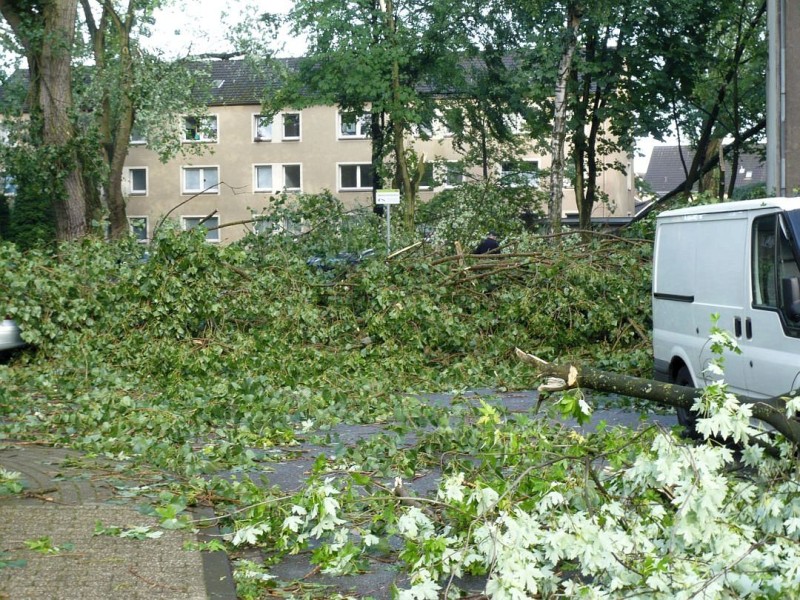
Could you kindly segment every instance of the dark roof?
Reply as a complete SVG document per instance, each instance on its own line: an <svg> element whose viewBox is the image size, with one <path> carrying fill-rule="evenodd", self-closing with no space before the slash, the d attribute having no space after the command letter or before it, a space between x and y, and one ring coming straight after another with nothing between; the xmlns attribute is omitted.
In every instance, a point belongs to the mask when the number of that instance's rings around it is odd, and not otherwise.
<svg viewBox="0 0 800 600"><path fill-rule="evenodd" d="M285 58L258 62L243 59L206 61L201 63L196 63L198 69L205 69L211 84L210 89L211 99L208 104L214 106L260 104L266 92L279 89L283 80L282 72L295 70L300 59L296 58Z"/></svg>
<svg viewBox="0 0 800 600"><path fill-rule="evenodd" d="M191 61L184 64L195 77L193 93L198 101L211 106L230 105L259 105L270 90L278 90L282 85L284 73L296 69L300 58L283 58L264 61L238 59ZM24 99L29 85L29 71L25 69L18 69L0 85L0 102L15 101L17 106ZM91 73L89 68L86 77Z"/></svg>
<svg viewBox="0 0 800 600"><path fill-rule="evenodd" d="M676 188L686 180L686 171L690 168L694 155L694 151L684 146L679 148L676 144L668 146L657 146L653 148L644 178L655 195L662 196ZM739 164L736 175L735 188L740 188L754 184L766 182L766 166L763 158L757 153L741 153L739 157ZM730 158L726 155L726 181L731 177L730 169L731 167Z"/></svg>

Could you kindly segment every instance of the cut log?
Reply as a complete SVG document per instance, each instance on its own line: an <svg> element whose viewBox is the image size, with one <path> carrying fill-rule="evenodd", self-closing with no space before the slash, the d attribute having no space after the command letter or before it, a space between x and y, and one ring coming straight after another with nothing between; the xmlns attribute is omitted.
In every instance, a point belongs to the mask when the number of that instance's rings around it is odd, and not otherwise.
<svg viewBox="0 0 800 600"><path fill-rule="evenodd" d="M582 388L628 396L649 400L661 405L679 408L691 409L700 390L616 373L611 373L586 366L560 365L550 363L517 348L516 355L523 362L533 365L540 376L548 379L542 391L557 391L575 388ZM788 394L765 399L759 399L737 394L733 394L740 402L750 404L753 417L769 425L794 444L800 443L800 422L786 416L786 400L793 395ZM556 379L561 380L564 385L557 385Z"/></svg>

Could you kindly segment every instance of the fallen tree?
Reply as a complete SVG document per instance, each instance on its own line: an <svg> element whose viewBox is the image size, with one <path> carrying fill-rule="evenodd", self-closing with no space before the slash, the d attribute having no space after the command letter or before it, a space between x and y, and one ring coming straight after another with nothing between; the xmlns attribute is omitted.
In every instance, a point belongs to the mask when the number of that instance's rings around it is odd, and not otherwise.
<svg viewBox="0 0 800 600"><path fill-rule="evenodd" d="M681 386L599 370L588 366L564 365L554 364L516 348L516 355L524 363L534 365L541 377L549 380L538 389L550 392L582 388L634 397L652 401L662 405L690 410L698 394L698 390ZM764 399L758 399L742 395L732 394L741 404L750 404L753 417L768 425L780 433L793 444L800 444L800 421L787 417L786 402L791 394Z"/></svg>

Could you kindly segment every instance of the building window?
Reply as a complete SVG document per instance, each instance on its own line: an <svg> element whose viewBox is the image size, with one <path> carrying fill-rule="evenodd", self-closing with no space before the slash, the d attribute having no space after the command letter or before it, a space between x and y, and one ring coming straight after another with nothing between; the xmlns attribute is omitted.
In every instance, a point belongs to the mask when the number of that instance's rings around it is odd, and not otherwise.
<svg viewBox="0 0 800 600"><path fill-rule="evenodd" d="M437 109L434 113L423 118L422 122L418 123L412 130L415 136L424 140L428 140L445 137L452 137L453 133L449 128L445 116Z"/></svg>
<svg viewBox="0 0 800 600"><path fill-rule="evenodd" d="M501 164L501 178L505 184L514 187L519 186L534 187L538 187L539 183L539 176L538 161L525 160L514 162L509 162Z"/></svg>
<svg viewBox="0 0 800 600"><path fill-rule="evenodd" d="M414 136L421 139L426 140L431 140L434 136L434 129L432 123L420 123L413 127Z"/></svg>
<svg viewBox="0 0 800 600"><path fill-rule="evenodd" d="M135 145L139 145L146 144L146 139L144 134L135 124L131 131L129 140L130 144Z"/></svg>
<svg viewBox="0 0 800 600"><path fill-rule="evenodd" d="M339 138L344 139L364 139L370 137L371 119L370 113L340 112L338 113L339 119Z"/></svg>
<svg viewBox="0 0 800 600"><path fill-rule="evenodd" d="M261 115L254 115L254 140L259 142L264 141L271 141L272 137L272 119Z"/></svg>
<svg viewBox="0 0 800 600"><path fill-rule="evenodd" d="M147 168L143 167L132 167L128 169L128 191L129 195L147 195L148 190L147 183Z"/></svg>
<svg viewBox="0 0 800 600"><path fill-rule="evenodd" d="M271 192L274 190L273 179L273 170L272 165L254 165L254 191L259 192Z"/></svg>
<svg viewBox="0 0 800 600"><path fill-rule="evenodd" d="M507 125L511 133L515 135L519 135L525 133L526 121L522 114L518 113L510 113L504 117L505 124Z"/></svg>
<svg viewBox="0 0 800 600"><path fill-rule="evenodd" d="M420 180L419 184L419 188L425 190L429 190L434 188L436 184L434 174L434 164L425 162L423 167L424 171Z"/></svg>
<svg viewBox="0 0 800 600"><path fill-rule="evenodd" d="M300 139L300 113L285 113L282 115L283 127L283 140L296 140Z"/></svg>
<svg viewBox="0 0 800 600"><path fill-rule="evenodd" d="M287 191L301 191L302 187L301 182L301 164L288 164L283 166L283 188Z"/></svg>
<svg viewBox="0 0 800 600"><path fill-rule="evenodd" d="M302 233L302 226L300 222L291 219L287 217L278 217L270 215L254 215L253 216L254 233L258 235L284 234L295 235Z"/></svg>
<svg viewBox="0 0 800 600"><path fill-rule="evenodd" d="M2 177L3 193L6 196L15 196L17 193L17 186L14 177L10 175L1 175L1 179Z"/></svg>
<svg viewBox="0 0 800 600"><path fill-rule="evenodd" d="M184 117L184 141L217 142L217 116L204 116L200 117L190 116Z"/></svg>
<svg viewBox="0 0 800 600"><path fill-rule="evenodd" d="M371 164L348 164L339 166L339 190L365 190L372 189L373 185L373 173Z"/></svg>
<svg viewBox="0 0 800 600"><path fill-rule="evenodd" d="M137 216L135 217L128 217L130 231L133 237L139 242L144 243L148 241L148 218L145 216Z"/></svg>
<svg viewBox="0 0 800 600"><path fill-rule="evenodd" d="M463 165L458 162L449 162L446 164L445 179L445 187L455 187L464 183L464 176Z"/></svg>
<svg viewBox="0 0 800 600"><path fill-rule="evenodd" d="M183 175L183 193L219 193L219 174L218 167L182 167Z"/></svg>
<svg viewBox="0 0 800 600"><path fill-rule="evenodd" d="M182 219L182 226L184 230L190 230L199 227L205 228L207 232L205 237L206 241L215 242L219 242L219 216L213 216L209 217L205 216L184 216Z"/></svg>

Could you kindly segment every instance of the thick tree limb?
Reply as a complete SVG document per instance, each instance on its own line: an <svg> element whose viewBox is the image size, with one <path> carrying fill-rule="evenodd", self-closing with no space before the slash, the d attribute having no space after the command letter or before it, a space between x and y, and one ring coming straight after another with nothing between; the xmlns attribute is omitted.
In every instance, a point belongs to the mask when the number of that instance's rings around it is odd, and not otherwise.
<svg viewBox="0 0 800 600"><path fill-rule="evenodd" d="M539 375L549 379L542 391L558 391L575 388L587 388L593 390L630 396L652 401L662 405L691 409L699 390L652 380L603 371L586 366L560 365L549 363L517 348L516 355L523 362L534 365ZM739 401L751 405L753 417L769 425L793 443L800 444L800 422L786 417L785 406L787 396L778 396L767 399L757 399L747 396L734 394ZM555 380L561 380L560 386Z"/></svg>

